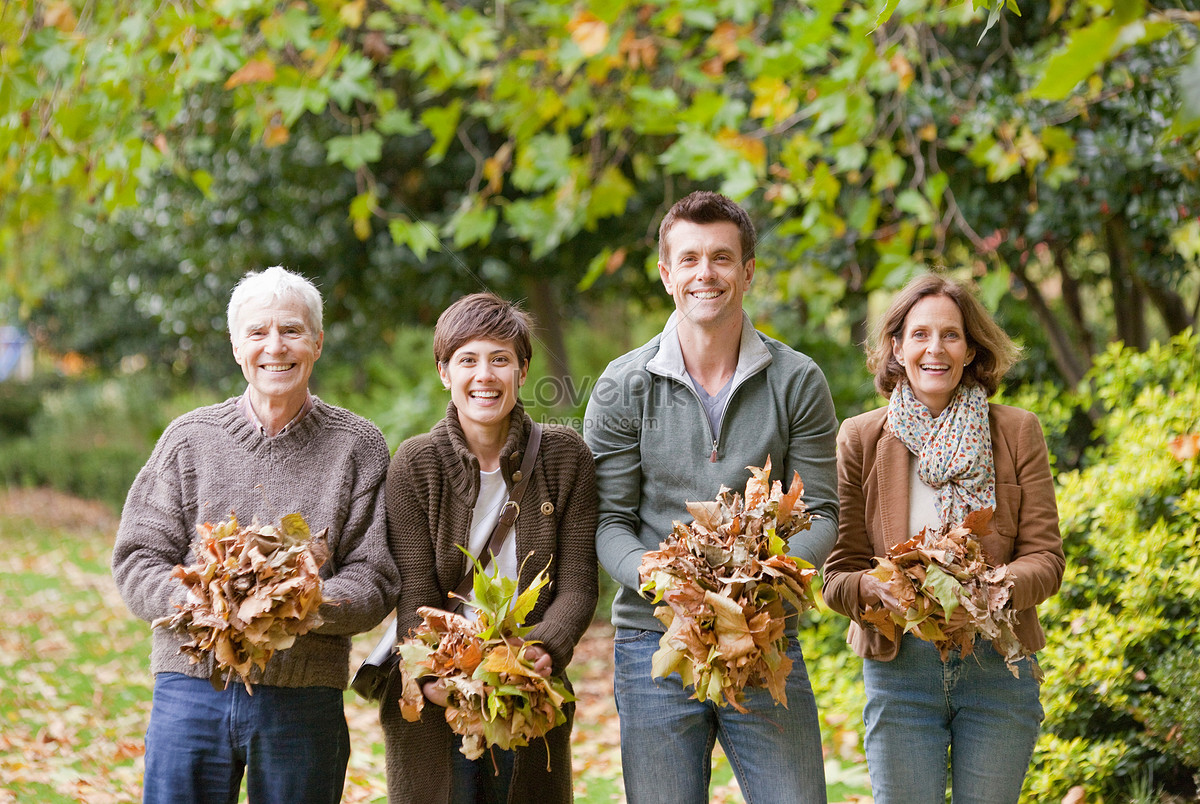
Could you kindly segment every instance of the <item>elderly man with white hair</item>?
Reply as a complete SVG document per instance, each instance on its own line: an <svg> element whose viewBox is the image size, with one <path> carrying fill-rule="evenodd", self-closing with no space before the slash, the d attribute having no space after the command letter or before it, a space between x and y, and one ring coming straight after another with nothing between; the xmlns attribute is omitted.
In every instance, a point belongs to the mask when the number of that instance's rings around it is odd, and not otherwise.
<svg viewBox="0 0 1200 804"><path fill-rule="evenodd" d="M114 549L112 574L131 612L148 621L174 614L186 594L173 569L196 561L197 523L227 519L232 511L245 523L255 516L266 523L293 512L301 513L314 532L327 528L330 557L321 570L325 602L318 611L324 624L273 655L264 669L251 677L253 695L237 680L218 691L210 682L214 669L211 658L194 665L179 649L186 639L171 629L154 628L151 667L156 682L146 741L144 802L235 802L245 774L249 799L256 804L333 804L341 799L350 747L341 694L348 682L351 635L374 628L396 603L399 575L387 547L383 493L390 452L380 431L367 420L312 396L307 385L323 344L321 296L309 280L278 266L244 276L232 293L227 313L233 353L249 385L243 395L189 412L170 424L128 493Z"/></svg>

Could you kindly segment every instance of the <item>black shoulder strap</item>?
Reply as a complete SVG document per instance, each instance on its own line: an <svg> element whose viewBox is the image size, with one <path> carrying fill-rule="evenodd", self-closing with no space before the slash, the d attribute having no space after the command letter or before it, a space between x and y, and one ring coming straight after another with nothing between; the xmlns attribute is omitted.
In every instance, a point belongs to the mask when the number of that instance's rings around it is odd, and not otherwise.
<svg viewBox="0 0 1200 804"><path fill-rule="evenodd" d="M497 522L486 545L478 559L481 568L486 569L493 558L499 551L509 528L513 525L520 511L520 503L533 472L535 460L540 446L542 429L539 423L533 421L517 481L510 491L509 497L502 508ZM459 605L460 601L467 598L472 590L474 569L472 565L467 571L452 594L450 603L452 607Z"/></svg>

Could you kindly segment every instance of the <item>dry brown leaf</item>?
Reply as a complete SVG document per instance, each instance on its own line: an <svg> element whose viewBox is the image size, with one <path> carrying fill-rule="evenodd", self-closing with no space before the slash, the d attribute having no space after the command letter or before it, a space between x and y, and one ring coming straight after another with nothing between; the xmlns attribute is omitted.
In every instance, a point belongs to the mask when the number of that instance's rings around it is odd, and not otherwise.
<svg viewBox="0 0 1200 804"><path fill-rule="evenodd" d="M816 605L811 583L817 569L786 554L789 538L810 527L811 517L801 500L803 484L796 472L786 495L779 481L770 483L770 457L761 468L753 467L743 495L722 487L714 501L685 503L694 520L689 526L678 522L659 549L645 553L640 568L643 592L651 592L668 605L657 608L654 615L667 626L652 663L655 678L678 672L684 686L694 686L693 698L728 704L741 711L745 688L766 687L776 701L786 706L785 682L792 664L786 655L785 619ZM794 610L789 616L785 602Z"/></svg>
<svg viewBox="0 0 1200 804"><path fill-rule="evenodd" d="M241 527L232 512L229 520L217 524L207 523L198 526L200 563L185 567L177 566L173 574L187 590L187 598L176 614L155 620L152 626L171 628L191 638L180 648L195 664L211 656L219 669L231 671L224 679L227 685L235 673L252 694L251 680L257 679L274 653L291 647L297 637L322 624L318 609L323 600L319 570L329 554L324 530L312 536L301 514L288 514L276 525L261 525L255 519L249 527ZM214 673L214 684L220 683Z"/></svg>

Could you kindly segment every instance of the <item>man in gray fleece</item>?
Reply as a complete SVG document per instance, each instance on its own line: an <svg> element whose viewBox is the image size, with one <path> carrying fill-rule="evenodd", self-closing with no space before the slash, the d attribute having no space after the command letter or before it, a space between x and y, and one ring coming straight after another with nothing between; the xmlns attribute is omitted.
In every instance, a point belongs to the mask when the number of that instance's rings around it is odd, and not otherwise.
<svg viewBox="0 0 1200 804"><path fill-rule="evenodd" d="M662 333L643 346L613 361L595 386L587 407L584 436L595 457L599 498L597 553L601 564L620 585L611 614L615 627L615 694L620 717L622 761L626 797L631 804L701 804L707 802L713 744L719 738L748 802L822 802L826 800L820 732L814 698L799 645L793 638L788 654L794 662L786 687L788 707L776 706L767 689L748 690L745 713L694 700L677 675L653 679L651 660L664 630L650 601L640 594L638 568L646 551L657 549L675 520L690 521L684 502L711 500L722 486L744 489L749 466L763 466L769 455L774 477L787 486L795 470L804 481L804 500L818 518L790 543L792 553L820 568L836 540L838 507L835 454L836 418L825 376L811 359L755 330L741 305L754 274L755 230L745 211L725 196L699 191L677 202L664 218L659 229L659 275L676 308Z"/></svg>
<svg viewBox="0 0 1200 804"><path fill-rule="evenodd" d="M131 612L148 621L174 614L186 591L172 573L176 565L196 562L197 523L225 521L233 511L247 525L255 516L264 524L298 511L315 532L327 527L330 556L321 571L325 602L319 612L324 624L273 655L262 672L254 672L252 696L237 679L220 691L211 684L212 659L195 664L179 651L186 638L166 628L154 629L150 663L156 681L146 744L144 802L235 802L245 774L249 799L257 804L336 804L341 798L350 747L341 694L348 682L351 635L374 628L395 604L399 588L398 572L387 548L383 489L390 454L382 435L371 422L310 395L308 382L323 345L321 296L307 279L279 267L248 273L233 291L227 312L233 351L247 381L245 394L180 416L166 430L128 493L114 548L113 575Z"/></svg>

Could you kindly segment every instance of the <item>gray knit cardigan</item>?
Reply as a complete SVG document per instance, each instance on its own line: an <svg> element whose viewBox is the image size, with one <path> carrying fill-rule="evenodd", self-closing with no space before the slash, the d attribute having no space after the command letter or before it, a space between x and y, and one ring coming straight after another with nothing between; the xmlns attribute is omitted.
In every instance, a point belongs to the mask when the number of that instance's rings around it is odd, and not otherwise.
<svg viewBox="0 0 1200 804"><path fill-rule="evenodd" d="M540 640L551 656L555 675L563 676L577 642L592 620L598 595L595 537L597 502L593 458L580 436L569 427L546 425L532 478L524 495L515 528L517 561L532 553L520 571L519 585L522 590L548 563L551 585L543 590L526 624L536 624L527 639ZM466 545L479 488L480 465L468 447L452 402L445 417L428 433L406 440L396 452L387 477L388 540L401 572L402 588L397 609L398 631L402 638L422 621L415 611L419 606L448 607L447 593L452 591L469 564L457 545ZM427 705L419 722L409 724L400 716L398 687L385 692L381 705L390 803L441 804L449 800L452 757L458 745L439 706ZM510 795L511 802L563 803L572 800L570 736L574 707L568 706L568 721L526 748L517 749ZM519 403L511 413L508 439L501 453L501 471L510 489L522 459L532 423Z"/></svg>
<svg viewBox="0 0 1200 804"><path fill-rule="evenodd" d="M223 521L233 512L246 525L256 516L264 524L296 511L304 516L314 533L327 527L331 556L321 570L325 602L319 611L325 623L270 659L264 672L254 675L259 683L288 687L324 686L346 688L351 635L371 629L385 617L399 590L399 575L387 547L383 492L389 453L380 431L367 420L315 398L313 409L289 431L268 439L244 417L234 398L184 414L169 425L128 493L115 543L112 566L118 590L133 613L146 621L175 613L174 603L184 600L184 587L171 573L176 565L196 562L197 523ZM208 678L212 669L211 659L195 665L178 651L184 639L168 629L155 628L150 670Z"/></svg>

